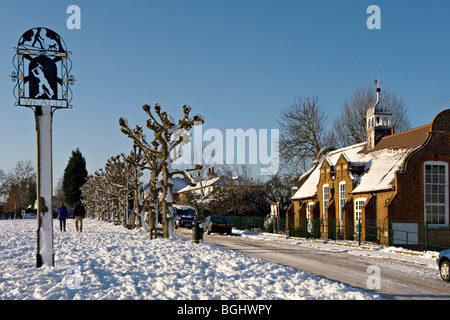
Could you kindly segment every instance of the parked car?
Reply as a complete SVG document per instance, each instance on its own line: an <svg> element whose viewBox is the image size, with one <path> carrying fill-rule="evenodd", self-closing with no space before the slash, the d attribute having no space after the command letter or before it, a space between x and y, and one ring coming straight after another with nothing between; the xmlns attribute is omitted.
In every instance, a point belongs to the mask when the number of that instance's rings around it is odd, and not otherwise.
<svg viewBox="0 0 450 320"><path fill-rule="evenodd" d="M217 216L211 215L213 216L208 216L204 221L203 225L203 229L208 235L212 233L226 233L229 235L233 234L232 233L232 225L228 217L224 216Z"/></svg>
<svg viewBox="0 0 450 320"><path fill-rule="evenodd" d="M448 249L441 252L440 253L436 261L439 269L440 275L443 281L448 282L450 282L450 249Z"/></svg>
<svg viewBox="0 0 450 320"><path fill-rule="evenodd" d="M37 219L37 217L36 213L25 213L23 217L23 219Z"/></svg>
<svg viewBox="0 0 450 320"><path fill-rule="evenodd" d="M195 208L191 206L175 205L173 206L175 217L175 228L182 227L192 228L193 227L196 220L197 220L197 216Z"/></svg>

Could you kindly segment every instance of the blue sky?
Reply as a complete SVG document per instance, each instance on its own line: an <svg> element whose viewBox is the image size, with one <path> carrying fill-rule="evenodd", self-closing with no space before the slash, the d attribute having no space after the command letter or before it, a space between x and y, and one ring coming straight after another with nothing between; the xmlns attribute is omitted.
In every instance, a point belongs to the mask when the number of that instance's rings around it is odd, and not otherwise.
<svg viewBox="0 0 450 320"><path fill-rule="evenodd" d="M122 117L128 118L130 125L145 124L146 118L141 105L159 103L176 119L181 116L183 104L191 105L193 115L199 113L205 116L204 129L275 129L282 109L290 106L298 96L318 96L320 104L328 114L330 123L357 86L373 83L373 78L380 77L383 87L393 91L406 101L412 127L429 123L437 113L450 106L450 45L448 17L450 10L450 2L446 0L435 1L293 0L264 0L106 1L3 1L0 13L1 42L0 47L0 104L0 144L1 148L0 169L11 170L19 160L36 160L34 115L30 109L14 106L13 83L8 76L14 69L12 64L13 48L23 33L31 28L41 26L54 30L65 40L68 50L72 51L73 74L77 80L73 88L73 109L55 111L53 123L53 160L54 184L61 177L72 150L78 147L86 158L89 173L105 166L106 158L131 151L131 140L121 133L117 120ZM73 3L81 8L81 30L68 30L66 8ZM373 3L381 8L381 30L369 30L365 23L370 16L365 10Z"/></svg>

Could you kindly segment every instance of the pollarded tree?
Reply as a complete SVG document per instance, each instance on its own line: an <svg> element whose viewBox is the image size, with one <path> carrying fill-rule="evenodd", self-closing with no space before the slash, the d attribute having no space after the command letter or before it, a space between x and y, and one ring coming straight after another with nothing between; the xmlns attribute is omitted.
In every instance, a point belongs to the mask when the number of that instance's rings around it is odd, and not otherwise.
<svg viewBox="0 0 450 320"><path fill-rule="evenodd" d="M147 121L147 127L153 132L153 141L148 143L145 136L142 131L142 127L138 125L133 131L129 126L126 119L120 118L121 131L132 139L141 148L148 163L148 167L151 168L151 179L149 188L155 192L159 191L159 197L161 205L163 229L163 238L169 238L173 235L172 189L173 185L172 176L182 174L194 184L194 179L189 175L189 171L201 169L200 163L193 168L185 170L176 170L172 167L172 163L180 154L174 151L179 150L180 145L184 144L189 136L189 131L193 126L202 124L204 120L203 116L197 115L192 119L189 116L191 108L187 105L183 106L184 117L176 123L172 117L165 112L161 112L161 106L157 103L154 107L155 115L153 114L149 105L144 105L143 109L149 117ZM155 204L159 199L151 199L150 215L154 217ZM158 182L155 181L159 178Z"/></svg>
<svg viewBox="0 0 450 320"><path fill-rule="evenodd" d="M63 189L66 201L70 206L74 206L77 201L81 199L81 188L87 180L88 173L86 167L86 161L78 147L72 154L65 169L63 177Z"/></svg>

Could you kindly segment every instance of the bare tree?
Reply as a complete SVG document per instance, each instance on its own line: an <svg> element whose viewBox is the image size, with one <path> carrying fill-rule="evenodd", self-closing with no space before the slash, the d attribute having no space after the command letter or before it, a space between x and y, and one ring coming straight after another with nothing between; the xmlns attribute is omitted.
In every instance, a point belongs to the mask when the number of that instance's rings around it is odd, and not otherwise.
<svg viewBox="0 0 450 320"><path fill-rule="evenodd" d="M56 184L56 186L54 192L53 199L52 203L54 203L58 204L64 201L66 201L63 189L63 184L64 176L60 177Z"/></svg>
<svg viewBox="0 0 450 320"><path fill-rule="evenodd" d="M334 128L335 138L337 142L337 146L346 146L364 142L367 140L366 133L366 124L365 119L367 110L375 104L376 100L376 92L373 86L368 85L355 88L352 98L344 102L340 115L334 121ZM381 89L381 103L392 111L392 124L397 132L403 131L409 129L410 125L407 114L407 108L403 99L399 97L394 93L388 90Z"/></svg>
<svg viewBox="0 0 450 320"><path fill-rule="evenodd" d="M34 166L31 161L19 161L16 165L6 176L4 183L4 187L7 191L8 197L8 203L13 207L15 212L19 208L25 208L33 204L36 199L36 175L35 171Z"/></svg>
<svg viewBox="0 0 450 320"><path fill-rule="evenodd" d="M352 98L344 102L341 113L334 121L334 125L327 130L327 116L318 103L318 97L298 98L292 106L282 111L279 122L281 134L280 141L280 154L282 159L290 169L288 170L290 174L303 172L310 168L312 162L323 147L342 147L367 141L365 119L367 110L376 103L376 89L372 86L362 86L355 89ZM392 124L397 132L404 131L410 127L405 101L389 90L381 90L381 103L392 111Z"/></svg>
<svg viewBox="0 0 450 320"><path fill-rule="evenodd" d="M279 207L281 212L280 214L284 217L288 208L291 203L292 192L290 186L295 185L296 179L290 175L280 172L273 176L269 180L265 182L264 186L265 190L265 194L269 203L274 202L279 203Z"/></svg>
<svg viewBox="0 0 450 320"><path fill-rule="evenodd" d="M6 201L7 194L6 185L6 175L4 171L0 167L0 201Z"/></svg>
<svg viewBox="0 0 450 320"><path fill-rule="evenodd" d="M144 105L143 109L149 117L147 121L147 128L153 132L154 139L150 145L142 134L140 125L136 130L132 130L128 125L128 121L124 118L119 118L119 123L121 127L121 132L125 134L132 139L136 144L142 148L144 154L152 155L152 157L147 157L149 162L154 162L155 166L155 172L151 169L151 176L155 178L161 175L160 180L156 183L160 187L153 187L160 192L159 199L161 204L161 208L163 229L163 238L171 238L173 234L173 213L172 192L173 182L172 178L176 175L182 175L195 185L195 179L191 176L189 172L201 169L202 165L198 164L192 168L184 170L174 170L171 165L180 155L179 151L181 146L186 142L187 133L195 125L200 125L205 121L202 115L195 115L192 120L189 116L191 109L187 104L183 106L184 117L179 120L177 124L173 118L165 112L161 112L161 104L155 104L154 109L156 116L153 113L149 105ZM186 134L178 134L183 130ZM150 182L150 188L152 188L152 182Z"/></svg>
<svg viewBox="0 0 450 320"><path fill-rule="evenodd" d="M282 159L296 171L304 171L308 168L318 152L326 145L330 136L326 130L327 116L318 103L318 97L309 97L304 98L298 97L294 104L281 112L281 118L279 122L281 132L280 143L280 154Z"/></svg>

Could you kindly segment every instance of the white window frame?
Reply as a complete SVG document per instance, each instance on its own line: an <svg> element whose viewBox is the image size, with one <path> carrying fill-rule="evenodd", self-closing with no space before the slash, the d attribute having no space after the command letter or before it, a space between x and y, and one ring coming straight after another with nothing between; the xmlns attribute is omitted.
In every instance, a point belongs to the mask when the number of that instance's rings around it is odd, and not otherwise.
<svg viewBox="0 0 450 320"><path fill-rule="evenodd" d="M449 167L447 162L439 161L428 161L424 163L423 169L424 199L424 221L427 221L427 214L429 210L433 210L433 208L437 208L439 212L437 214L438 216L443 215L444 217L443 222L433 223L428 222L428 226L433 227L449 227L449 191L448 193L449 185ZM434 176L433 172L427 175L427 166L433 166L444 167L444 175L438 173ZM432 213L430 214L434 215L437 213Z"/></svg>
<svg viewBox="0 0 450 320"><path fill-rule="evenodd" d="M326 208L328 207L329 201L329 192L330 194L329 184L324 184L323 187L322 192L323 190L323 220L325 223L326 219ZM326 192L324 191L327 190Z"/></svg>
<svg viewBox="0 0 450 320"><path fill-rule="evenodd" d="M339 199L339 219L340 231L342 231L343 223L343 208L345 204L346 196L346 183L345 181L341 181L338 185Z"/></svg>
<svg viewBox="0 0 450 320"><path fill-rule="evenodd" d="M314 206L315 202L308 202L306 206L306 210L307 226L307 230L310 231L312 230L312 220L311 213L312 209Z"/></svg>
<svg viewBox="0 0 450 320"><path fill-rule="evenodd" d="M357 234L358 232L359 221L362 220L362 210L367 199L363 197L359 197L361 198L356 198L354 201L354 233Z"/></svg>

